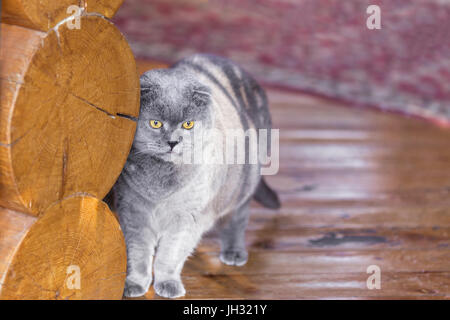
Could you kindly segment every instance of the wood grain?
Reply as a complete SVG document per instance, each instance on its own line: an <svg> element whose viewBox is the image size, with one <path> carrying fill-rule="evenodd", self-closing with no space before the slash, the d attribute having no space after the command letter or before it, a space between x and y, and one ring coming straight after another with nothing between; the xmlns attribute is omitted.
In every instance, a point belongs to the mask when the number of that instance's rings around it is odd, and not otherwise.
<svg viewBox="0 0 450 320"><path fill-rule="evenodd" d="M3 23L18 25L42 31L46 31L54 27L57 23L73 14L72 12L67 12L68 7L72 5L78 6L87 12L100 14L108 18L112 17L124 0L49 0L45 1L33 0L2 0L2 6L1 19Z"/></svg>
<svg viewBox="0 0 450 320"><path fill-rule="evenodd" d="M429 228L424 227L412 228L401 228L377 227L353 228L345 229L332 226L325 228L313 228L309 227L301 228L286 228L279 226L278 222L274 218L274 222L267 225L263 229L255 230L250 230L247 236L247 245L250 250L259 251L264 250L287 251L318 251L329 250L330 248L355 250L382 249L386 251L392 250L418 248L425 250L439 248L445 248L450 246L450 226L442 227L437 226ZM206 237L203 242L205 245L198 249L200 251L213 251L217 250L214 244L216 238Z"/></svg>
<svg viewBox="0 0 450 320"><path fill-rule="evenodd" d="M91 197L83 196L75 196L56 203L46 210L40 218L0 208L0 299L118 299L122 297L126 271L126 253L124 240L118 222L105 203ZM78 266L80 271L80 288L68 285L74 272L67 268L71 266Z"/></svg>
<svg viewBox="0 0 450 320"><path fill-rule="evenodd" d="M368 275L364 272L355 273L351 272L338 273L332 272L324 274L301 273L295 274L268 274L244 275L240 274L228 275L207 275L203 274L193 276L185 275L183 279L188 294L184 299L375 299L379 298L388 299L448 299L448 293L450 289L450 272L437 272L433 273L421 272L385 272L382 276L381 290L370 290L365 286ZM151 288L144 298L149 299L160 299Z"/></svg>
<svg viewBox="0 0 450 320"><path fill-rule="evenodd" d="M120 173L130 150L136 125L128 116L137 117L139 110L139 82L134 57L125 39L110 21L98 16L84 16L81 20L82 26L81 30L71 30L64 24L46 33L7 24L2 24L0 57L2 66L0 76L1 93L0 136L0 205L6 207L35 215L40 214L52 203L78 192L83 192L102 199L110 189Z"/></svg>
<svg viewBox="0 0 450 320"><path fill-rule="evenodd" d="M269 90L268 94L275 127L280 129L280 170L278 175L266 177L272 187L278 190L283 206L279 211L268 210L254 203L246 237L249 253L249 262L243 267L224 266L219 259L219 245L215 230L205 237L192 257L186 262L182 275L187 292L185 299L450 299L450 131L419 120L357 108L351 108L334 101L296 93ZM368 275L365 271L369 265L378 265L381 270L381 290L370 290L365 286ZM152 287L142 299L159 299ZM151 63L139 63L141 72L152 67Z"/></svg>

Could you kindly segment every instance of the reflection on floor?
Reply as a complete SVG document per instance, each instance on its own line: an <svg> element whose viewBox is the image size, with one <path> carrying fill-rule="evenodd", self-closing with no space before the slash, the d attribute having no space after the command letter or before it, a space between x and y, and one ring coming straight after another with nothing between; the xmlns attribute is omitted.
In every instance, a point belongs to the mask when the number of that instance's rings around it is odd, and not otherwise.
<svg viewBox="0 0 450 320"><path fill-rule="evenodd" d="M348 108L332 101L300 94L269 90L274 127L280 129L280 170L278 175L267 177L269 182L280 194L284 206L277 213L254 204L247 234L249 261L244 267L223 266L218 259L219 246L214 232L207 236L184 267L182 275L189 299L211 299L234 298L240 299L409 298L450 298L450 130L440 129L422 121L355 108ZM381 289L368 289L366 284L368 276L367 267L377 264L381 271ZM158 298L152 287L145 297L149 299Z"/></svg>

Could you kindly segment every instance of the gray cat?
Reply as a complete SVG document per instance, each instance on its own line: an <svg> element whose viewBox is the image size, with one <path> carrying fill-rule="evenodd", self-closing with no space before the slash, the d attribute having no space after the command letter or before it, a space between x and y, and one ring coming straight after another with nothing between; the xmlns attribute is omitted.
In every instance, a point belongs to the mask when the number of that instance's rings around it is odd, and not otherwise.
<svg viewBox="0 0 450 320"><path fill-rule="evenodd" d="M278 208L280 204L276 193L269 188L260 175L261 164L222 164L215 151L215 146L223 146L225 135L209 134L204 136L200 151L205 151L203 157L219 159L217 163L190 162L183 159L195 148L193 140L189 140L187 136L195 126L195 135L213 129L222 134L227 129L271 129L271 120L264 91L246 72L229 60L211 55L196 55L180 61L169 69L150 70L141 76L141 109L134 142L125 166L109 197L110 205L116 209L127 245L127 274L124 295L128 297L140 296L146 293L154 278L154 288L157 294L163 297L173 298L183 296L185 291L180 274L185 261L195 248L202 235L216 223L220 229L221 250L220 259L224 264L242 266L247 262L248 255L245 246L245 231L249 214L249 203L252 197L267 207Z"/></svg>

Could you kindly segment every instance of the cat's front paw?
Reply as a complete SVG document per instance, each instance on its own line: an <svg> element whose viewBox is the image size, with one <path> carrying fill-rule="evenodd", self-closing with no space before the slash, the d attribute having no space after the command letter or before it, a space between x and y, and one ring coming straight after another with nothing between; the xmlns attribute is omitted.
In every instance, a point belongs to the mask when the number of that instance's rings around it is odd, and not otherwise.
<svg viewBox="0 0 450 320"><path fill-rule="evenodd" d="M155 282L154 287L155 291L159 296L167 298L176 298L184 296L186 292L184 287L181 281L177 280L165 280L167 281Z"/></svg>
<svg viewBox="0 0 450 320"><path fill-rule="evenodd" d="M138 297L142 296L147 292L148 288L144 288L144 287L138 284L132 282L126 281L123 295L126 297Z"/></svg>
<svg viewBox="0 0 450 320"><path fill-rule="evenodd" d="M248 259L248 255L247 251L243 250L228 250L220 253L220 259L224 264L237 266L241 266L245 265Z"/></svg>

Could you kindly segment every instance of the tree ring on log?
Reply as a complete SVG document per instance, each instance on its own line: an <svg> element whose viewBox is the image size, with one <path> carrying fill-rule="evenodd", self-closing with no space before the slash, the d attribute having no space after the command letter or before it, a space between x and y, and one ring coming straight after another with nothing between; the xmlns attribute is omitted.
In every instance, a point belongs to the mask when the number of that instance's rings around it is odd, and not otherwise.
<svg viewBox="0 0 450 320"><path fill-rule="evenodd" d="M1 102L0 119L0 205L34 215L38 215L54 202L78 192L83 192L101 199L107 194L122 170L133 141L136 124L133 120L139 114L139 80L133 55L125 39L112 23L100 16L82 16L80 29L69 29L64 23L46 33L9 25L2 25L0 58L3 62L0 77Z"/></svg>
<svg viewBox="0 0 450 320"><path fill-rule="evenodd" d="M63 200L51 206L39 218L0 208L0 226L10 234L0 234L0 299L118 299L122 298L126 274L126 251L123 236L118 222L105 203L95 198L83 196L75 196Z"/></svg>

